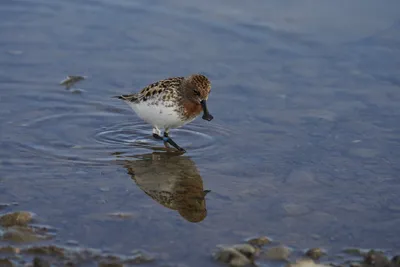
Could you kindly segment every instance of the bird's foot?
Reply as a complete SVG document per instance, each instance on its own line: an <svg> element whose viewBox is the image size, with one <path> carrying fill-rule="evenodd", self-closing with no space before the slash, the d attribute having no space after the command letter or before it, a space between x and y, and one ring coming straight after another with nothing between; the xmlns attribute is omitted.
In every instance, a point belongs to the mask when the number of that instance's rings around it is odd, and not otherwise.
<svg viewBox="0 0 400 267"><path fill-rule="evenodd" d="M167 144L169 144L176 148L178 151L182 152L186 152L186 150L182 148L178 145L169 137L167 133L164 133L164 137L162 137L155 133L153 133L153 137L156 139L164 141L164 144L167 148Z"/></svg>

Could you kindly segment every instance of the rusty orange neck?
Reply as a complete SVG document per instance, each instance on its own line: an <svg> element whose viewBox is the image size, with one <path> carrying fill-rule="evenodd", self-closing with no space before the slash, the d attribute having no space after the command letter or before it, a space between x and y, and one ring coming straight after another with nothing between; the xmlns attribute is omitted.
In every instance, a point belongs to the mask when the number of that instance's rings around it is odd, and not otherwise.
<svg viewBox="0 0 400 267"><path fill-rule="evenodd" d="M183 99L184 114L185 118L189 119L197 116L201 113L202 109L201 105L192 101L185 99L184 101Z"/></svg>

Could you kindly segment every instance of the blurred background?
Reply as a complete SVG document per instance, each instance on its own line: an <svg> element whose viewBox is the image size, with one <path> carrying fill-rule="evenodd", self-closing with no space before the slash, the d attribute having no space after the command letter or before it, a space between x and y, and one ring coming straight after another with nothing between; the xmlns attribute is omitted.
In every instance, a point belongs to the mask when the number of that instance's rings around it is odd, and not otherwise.
<svg viewBox="0 0 400 267"><path fill-rule="evenodd" d="M50 242L109 250L114 253L127 254L136 249L142 249L158 255L162 262L192 266L219 266L209 258L216 245L237 243L254 236L265 235L293 248L320 247L330 251L339 251L344 247L381 248L395 252L400 246L399 160L400 156L400 2L396 0L313 1L309 0L250 1L226 0L213 1L105 0L1 0L0 9L0 203L4 203L2 213L24 210L36 213L37 223L53 226L57 234ZM145 124L122 102L110 97L117 94L136 92L148 84L167 77L184 76L200 72L211 78L212 90L208 104L214 120L209 122L199 119L171 133L175 141L189 152L180 157L165 156L161 144L151 138L151 126ZM68 75L88 76L68 90L58 84ZM3 240L2 245L12 242Z"/></svg>

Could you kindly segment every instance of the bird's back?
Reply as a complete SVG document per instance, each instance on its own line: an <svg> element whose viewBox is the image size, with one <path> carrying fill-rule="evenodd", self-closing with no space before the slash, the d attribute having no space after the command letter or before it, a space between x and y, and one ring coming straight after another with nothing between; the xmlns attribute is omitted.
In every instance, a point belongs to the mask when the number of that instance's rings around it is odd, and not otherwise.
<svg viewBox="0 0 400 267"><path fill-rule="evenodd" d="M118 98L124 100L135 112L141 118L148 123L159 128L174 128L179 127L186 123L182 116L180 101L182 96L181 97L180 87L185 77L173 77L156 82L149 85L144 88L138 93L118 96Z"/></svg>

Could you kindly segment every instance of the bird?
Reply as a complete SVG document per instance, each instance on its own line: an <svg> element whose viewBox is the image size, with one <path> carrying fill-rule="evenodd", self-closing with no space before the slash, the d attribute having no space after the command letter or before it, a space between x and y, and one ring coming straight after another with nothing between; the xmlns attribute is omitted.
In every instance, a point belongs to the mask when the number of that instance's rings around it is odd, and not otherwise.
<svg viewBox="0 0 400 267"><path fill-rule="evenodd" d="M178 128L192 121L203 111L202 120L211 121L213 117L208 110L207 102L211 89L211 82L205 75L199 74L192 74L187 76L172 77L157 81L145 87L138 93L120 95L112 97L122 100L129 105L134 112L143 120L153 126L152 135L155 139L164 141L164 145L168 150L170 144L179 151L185 153L186 150L173 141L169 134L170 129ZM160 132L164 130L163 136Z"/></svg>
<svg viewBox="0 0 400 267"><path fill-rule="evenodd" d="M72 75L68 75L65 79L60 82L60 85L62 85L66 87L66 89L70 89L72 86L78 82L83 80L87 78L87 76Z"/></svg>

